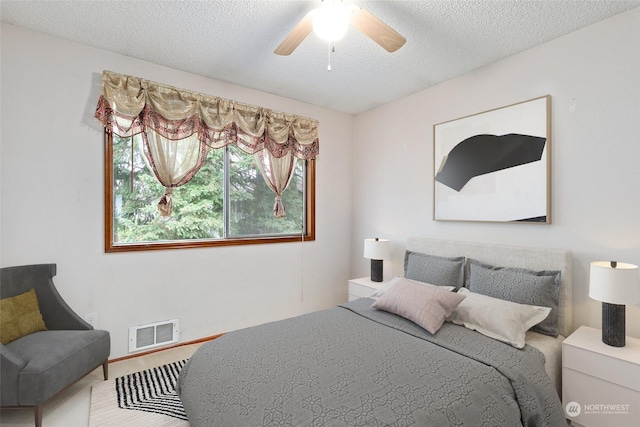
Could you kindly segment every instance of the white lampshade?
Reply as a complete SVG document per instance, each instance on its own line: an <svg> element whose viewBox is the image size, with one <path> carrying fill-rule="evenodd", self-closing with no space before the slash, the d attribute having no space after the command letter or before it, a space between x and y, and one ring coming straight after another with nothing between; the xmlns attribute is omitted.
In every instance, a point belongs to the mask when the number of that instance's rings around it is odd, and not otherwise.
<svg viewBox="0 0 640 427"><path fill-rule="evenodd" d="M632 264L622 263L616 263L614 268L610 261L591 262L590 273L589 297L593 299L611 304L623 305L640 303L640 278L638 275L638 266Z"/></svg>
<svg viewBox="0 0 640 427"><path fill-rule="evenodd" d="M374 239L364 239L364 257L369 259L378 260L388 259L390 256L390 245L389 240L376 238Z"/></svg>

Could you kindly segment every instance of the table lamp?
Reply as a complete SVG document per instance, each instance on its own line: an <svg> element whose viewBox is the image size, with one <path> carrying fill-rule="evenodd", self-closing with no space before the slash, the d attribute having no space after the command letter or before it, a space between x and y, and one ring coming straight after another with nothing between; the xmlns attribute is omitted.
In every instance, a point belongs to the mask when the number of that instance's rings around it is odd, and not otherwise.
<svg viewBox="0 0 640 427"><path fill-rule="evenodd" d="M616 347L625 347L625 304L635 304L640 302L640 280L638 276L638 266L614 261L599 261L591 263L590 274L589 297L602 302L602 340L605 344Z"/></svg>
<svg viewBox="0 0 640 427"><path fill-rule="evenodd" d="M376 238L374 239L365 239L364 244L364 257L371 259L371 280L374 282L383 282L383 260L390 257L390 247L389 240Z"/></svg>

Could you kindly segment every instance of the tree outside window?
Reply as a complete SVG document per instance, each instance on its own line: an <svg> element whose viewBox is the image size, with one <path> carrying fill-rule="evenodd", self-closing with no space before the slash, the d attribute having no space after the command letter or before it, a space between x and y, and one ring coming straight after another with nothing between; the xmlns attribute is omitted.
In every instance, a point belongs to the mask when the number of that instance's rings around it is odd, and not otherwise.
<svg viewBox="0 0 640 427"><path fill-rule="evenodd" d="M158 181L146 163L141 148L141 134L124 139L106 131L105 136L105 251L112 252L191 247L283 242L304 240L314 240L314 217L315 181L314 160L298 161L289 185L282 195L287 214L281 218L274 217L274 194L264 181L253 155L246 154L234 145L210 150L204 164L189 183L174 189L172 214L169 218L160 216L157 204L165 189Z"/></svg>

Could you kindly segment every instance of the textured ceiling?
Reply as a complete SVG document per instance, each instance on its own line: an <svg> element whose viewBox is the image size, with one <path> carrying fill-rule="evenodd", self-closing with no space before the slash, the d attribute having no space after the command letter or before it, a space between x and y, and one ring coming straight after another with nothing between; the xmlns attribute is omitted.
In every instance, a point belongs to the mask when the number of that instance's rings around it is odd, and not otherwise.
<svg viewBox="0 0 640 427"><path fill-rule="evenodd" d="M568 0L386 1L344 0L365 8L406 37L407 43L395 53L389 53L351 27L344 39L336 43L331 59L332 71L327 72L328 46L311 33L290 56L278 56L272 52L306 13L321 4L320 0L280 1L239 0L235 1L108 1L13 1L1 0L1 17L4 22L173 68L353 114L360 113L543 43L614 15L640 6L640 1L590 1ZM127 74L128 70L113 70Z"/></svg>

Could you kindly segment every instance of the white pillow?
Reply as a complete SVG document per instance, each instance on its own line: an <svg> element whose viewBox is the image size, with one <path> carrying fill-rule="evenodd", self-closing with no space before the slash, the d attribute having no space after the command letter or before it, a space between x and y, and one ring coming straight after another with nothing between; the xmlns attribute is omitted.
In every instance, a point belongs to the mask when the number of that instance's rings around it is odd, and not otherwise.
<svg viewBox="0 0 640 427"><path fill-rule="evenodd" d="M467 296L446 320L456 324L461 325L495 339L509 344L517 348L523 348L525 344L525 334L533 326L541 322L549 315L551 308L521 304L471 292L465 288L461 288L458 293Z"/></svg>
<svg viewBox="0 0 640 427"><path fill-rule="evenodd" d="M424 284L407 279L403 279L398 281L370 307L390 312L410 320L432 334L436 333L444 323L445 319L465 297L464 295L444 290L439 286Z"/></svg>
<svg viewBox="0 0 640 427"><path fill-rule="evenodd" d="M410 279L405 278L401 276L396 276L380 288L367 297L374 299L380 298L385 292L398 282L402 280L406 280L422 285L437 286L417 281ZM438 288L443 290L450 291L456 288L452 286L438 286Z"/></svg>

